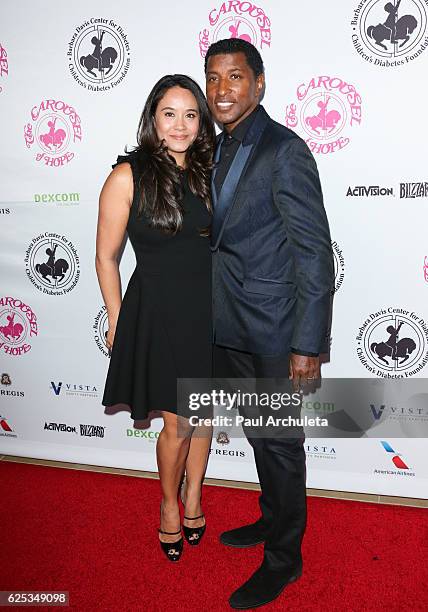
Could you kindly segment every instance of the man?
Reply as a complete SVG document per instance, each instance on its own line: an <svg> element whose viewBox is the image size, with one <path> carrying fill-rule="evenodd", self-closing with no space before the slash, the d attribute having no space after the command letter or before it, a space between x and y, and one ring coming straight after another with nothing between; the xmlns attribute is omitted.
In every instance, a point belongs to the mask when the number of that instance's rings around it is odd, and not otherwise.
<svg viewBox="0 0 428 612"><path fill-rule="evenodd" d="M292 377L294 384L320 376L319 353L328 351L330 310L334 281L334 268L329 231L316 164L306 144L292 131L273 121L259 103L265 84L263 62L256 48L246 41L237 38L217 41L208 50L205 61L207 100L215 120L223 126L215 156L212 191L214 213L212 226L215 368L215 377L263 378ZM261 517L257 522L223 533L220 538L224 545L239 547L248 547L264 542L264 561L247 582L234 592L229 601L232 608L245 609L262 605L276 598L287 584L297 579L302 573L301 543L306 521L305 456L303 434L299 437L248 437L253 448L261 489L260 503Z"/></svg>

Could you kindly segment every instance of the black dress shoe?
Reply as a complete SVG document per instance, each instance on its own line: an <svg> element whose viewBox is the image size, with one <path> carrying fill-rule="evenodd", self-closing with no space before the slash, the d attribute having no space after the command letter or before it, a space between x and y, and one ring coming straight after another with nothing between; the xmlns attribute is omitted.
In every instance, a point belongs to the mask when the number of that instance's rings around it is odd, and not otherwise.
<svg viewBox="0 0 428 612"><path fill-rule="evenodd" d="M246 583L245 583L232 594L229 600L230 606L235 609L250 609L264 605L272 601L278 597L287 585L298 579L302 573L302 567L300 566L293 571L281 572L269 570L262 564L254 573Z"/></svg>
<svg viewBox="0 0 428 612"><path fill-rule="evenodd" d="M252 524L246 525L229 531L223 532L220 536L220 542L228 546L242 548L252 547L265 541L265 532L262 521L260 519Z"/></svg>
<svg viewBox="0 0 428 612"><path fill-rule="evenodd" d="M182 526L184 534L186 539L189 544L194 546L199 544L206 529L206 524L200 527L188 527L183 524ZM185 519L190 521L199 519L204 517L204 513L196 517L190 517L184 516L184 520Z"/></svg>
<svg viewBox="0 0 428 612"><path fill-rule="evenodd" d="M180 539L174 542L163 542L159 539L160 546L163 551L168 559L173 562L177 562L180 558L183 551L183 539L181 536ZM172 535L176 535L181 534L181 530L174 532L169 532L158 529L159 534Z"/></svg>

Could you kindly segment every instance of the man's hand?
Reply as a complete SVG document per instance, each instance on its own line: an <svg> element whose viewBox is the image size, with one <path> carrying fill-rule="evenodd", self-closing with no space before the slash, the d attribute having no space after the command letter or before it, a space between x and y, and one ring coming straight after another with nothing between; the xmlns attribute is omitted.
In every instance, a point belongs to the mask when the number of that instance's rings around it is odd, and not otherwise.
<svg viewBox="0 0 428 612"><path fill-rule="evenodd" d="M320 361L319 357L304 356L291 353L290 358L289 372L290 370L289 378L293 380L293 386L296 391L300 390L302 384L306 383L307 380L320 379Z"/></svg>

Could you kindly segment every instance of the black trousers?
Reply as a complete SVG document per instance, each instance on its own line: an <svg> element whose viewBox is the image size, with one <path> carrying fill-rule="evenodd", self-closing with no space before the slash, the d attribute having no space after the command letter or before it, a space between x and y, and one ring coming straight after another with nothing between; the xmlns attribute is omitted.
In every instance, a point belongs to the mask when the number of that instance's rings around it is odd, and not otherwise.
<svg viewBox="0 0 428 612"><path fill-rule="evenodd" d="M251 429L244 428L245 435L253 449L261 490L259 501L261 513L261 523L266 534L264 553L264 565L273 570L286 571L296 568L302 564L301 545L306 525L306 458L304 448L304 430L299 430L298 437L251 437ZM267 356L252 354L218 346L214 346L214 378L288 378L289 355Z"/></svg>

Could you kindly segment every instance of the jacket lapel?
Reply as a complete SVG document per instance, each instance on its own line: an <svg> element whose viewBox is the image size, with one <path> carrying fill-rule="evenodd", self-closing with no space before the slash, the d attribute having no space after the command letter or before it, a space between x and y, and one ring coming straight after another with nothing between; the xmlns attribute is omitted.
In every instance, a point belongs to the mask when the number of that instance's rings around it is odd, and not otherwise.
<svg viewBox="0 0 428 612"><path fill-rule="evenodd" d="M225 225L236 200L236 193L243 178L253 155L258 141L269 119L269 117L262 106L256 116L237 152L224 181L222 188L218 197L213 182L216 170L214 170L212 180L212 195L214 212L211 233L211 249L216 250L220 241ZM217 147L214 160L218 162L220 155L220 151L222 140L221 138Z"/></svg>

